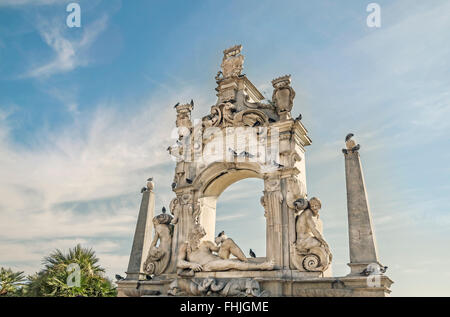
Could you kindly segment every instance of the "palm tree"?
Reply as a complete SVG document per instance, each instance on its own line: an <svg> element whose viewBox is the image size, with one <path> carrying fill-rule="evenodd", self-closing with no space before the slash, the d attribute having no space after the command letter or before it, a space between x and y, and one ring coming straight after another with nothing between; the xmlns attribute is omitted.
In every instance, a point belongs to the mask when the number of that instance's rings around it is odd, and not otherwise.
<svg viewBox="0 0 450 317"><path fill-rule="evenodd" d="M78 244L66 254L58 249L43 259L44 270L29 277L30 283L27 288L30 296L116 296L116 290L113 286L112 282L104 276L105 270L98 264L99 260L92 249L83 248ZM78 277L79 284L69 284L70 277L74 275L75 273Z"/></svg>
<svg viewBox="0 0 450 317"><path fill-rule="evenodd" d="M92 249L82 248L80 244L79 244L72 249L69 249L68 254L64 254L61 250L58 249L45 258L43 262L45 269L50 271L56 269L60 266L66 268L69 264L73 263L77 263L81 268L85 269L87 274L90 276L103 273L106 271L98 265L99 260Z"/></svg>
<svg viewBox="0 0 450 317"><path fill-rule="evenodd" d="M24 272L14 272L10 269L6 269L2 267L0 269L0 296L14 296L19 294L21 288L25 285L26 277L24 276Z"/></svg>

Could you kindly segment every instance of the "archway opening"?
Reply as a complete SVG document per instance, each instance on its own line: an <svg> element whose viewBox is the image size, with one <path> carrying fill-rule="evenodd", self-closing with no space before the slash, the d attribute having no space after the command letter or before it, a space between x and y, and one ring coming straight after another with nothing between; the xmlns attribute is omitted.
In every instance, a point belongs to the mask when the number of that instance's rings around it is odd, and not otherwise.
<svg viewBox="0 0 450 317"><path fill-rule="evenodd" d="M227 236L233 239L242 250L247 257L250 257L249 250L252 249L258 258L266 256L266 221L264 215L264 209L260 203L260 198L263 194L264 187L264 183L261 179L255 178L246 178L232 184L217 198L216 213L215 236L223 230Z"/></svg>

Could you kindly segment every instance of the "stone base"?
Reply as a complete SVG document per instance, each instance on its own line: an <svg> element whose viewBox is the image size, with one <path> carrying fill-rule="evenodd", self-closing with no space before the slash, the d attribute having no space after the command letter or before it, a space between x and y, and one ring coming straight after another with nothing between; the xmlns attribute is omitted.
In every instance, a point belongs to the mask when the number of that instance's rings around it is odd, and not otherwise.
<svg viewBox="0 0 450 317"><path fill-rule="evenodd" d="M265 296L320 297L382 297L389 296L390 292L390 287L393 281L384 275L379 275L378 283L368 282L368 276L322 277L322 273L310 272L302 272L287 270L277 270L275 271L252 271L202 272L196 273L195 278L197 280L208 278L213 278L218 281L222 280L226 281L238 279L246 279L251 278L259 283L261 291L264 291ZM177 277L176 274L164 274L151 280L142 281L132 280L125 280L118 282L118 297L168 296L170 285L176 278L189 281L191 278Z"/></svg>

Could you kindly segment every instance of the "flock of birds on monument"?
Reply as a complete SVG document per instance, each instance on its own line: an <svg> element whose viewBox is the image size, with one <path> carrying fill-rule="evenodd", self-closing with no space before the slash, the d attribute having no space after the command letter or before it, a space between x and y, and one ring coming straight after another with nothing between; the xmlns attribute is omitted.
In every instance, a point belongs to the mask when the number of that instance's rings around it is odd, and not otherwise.
<svg viewBox="0 0 450 317"><path fill-rule="evenodd" d="M360 144L356 144L352 138L355 134L350 133L345 137L345 141L347 149L342 149L343 153L347 154L349 151L354 152L360 150ZM234 157L241 157L252 158L256 156L246 151L238 153L230 147L228 150ZM360 274L364 276L368 276L375 273L374 269L366 268ZM388 269L387 265L379 268L379 273L385 273ZM283 165L273 160L272 165L278 168L283 168ZM249 252L250 257L257 258L255 253L250 247ZM116 274L115 277L117 281L125 280L122 276ZM145 192L151 190L147 187L143 187L141 190L141 194ZM186 178L186 184L193 184L193 179ZM301 114L294 120L299 122L302 118L302 115ZM163 214L166 213L166 208L167 207L163 206L161 211ZM174 182L172 185L172 189L176 188L177 184ZM219 237L225 234L224 231L221 231L218 236ZM182 145L181 141L177 140L177 145ZM153 181L153 178L148 178L147 182ZM193 100L191 100L191 105L194 106ZM147 276L147 279L151 279L151 276ZM180 104L178 103L173 107L176 107ZM254 123L256 124L260 122Z"/></svg>
<svg viewBox="0 0 450 317"><path fill-rule="evenodd" d="M238 153L230 147L228 150L234 157L239 157L252 158L256 156L246 151L241 151L243 152ZM283 165L273 160L272 165L278 168L283 168ZM248 254L253 258L257 258L255 253L251 248ZM148 187L141 187L141 194L149 190ZM187 177L185 180L187 184L192 184L193 180ZM116 274L115 278L119 281L125 279L121 276ZM302 119L302 115L300 113L295 119L295 121L299 121ZM177 185L174 181L171 185L172 189L176 189ZM162 213L166 213L166 208L164 205L162 208ZM176 140L177 145L182 145L182 141ZM193 108L194 102L192 98L190 103ZM153 178L148 178L146 182L153 181ZM180 104L179 102L173 107L176 108ZM259 122L256 122L253 126L259 125ZM224 234L223 230L219 235ZM169 146L168 150L171 148ZM272 122L275 120L271 120Z"/></svg>

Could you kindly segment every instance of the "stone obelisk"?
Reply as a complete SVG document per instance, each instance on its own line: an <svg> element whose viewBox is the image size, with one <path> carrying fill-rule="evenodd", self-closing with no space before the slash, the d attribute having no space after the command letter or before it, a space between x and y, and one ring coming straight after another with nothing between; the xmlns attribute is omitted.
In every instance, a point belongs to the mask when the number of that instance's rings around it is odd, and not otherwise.
<svg viewBox="0 0 450 317"><path fill-rule="evenodd" d="M151 178L147 180L147 186L142 194L142 198L138 217L134 236L133 243L128 266L126 280L141 280L146 279L146 275L143 270L143 265L146 259L149 248L151 242L153 226L152 225L152 220L154 215L155 203L154 184Z"/></svg>
<svg viewBox="0 0 450 317"><path fill-rule="evenodd" d="M349 134L346 138L346 147L343 151L345 158L346 185L347 191L347 200L349 235L350 263L348 264L351 269L350 275L355 275L360 274L365 270L371 270L374 265L380 267L381 265L378 260L376 242L372 224L372 220L366 190L360 157L358 150L361 147L352 140L353 134Z"/></svg>

